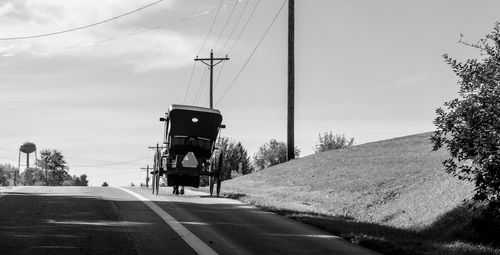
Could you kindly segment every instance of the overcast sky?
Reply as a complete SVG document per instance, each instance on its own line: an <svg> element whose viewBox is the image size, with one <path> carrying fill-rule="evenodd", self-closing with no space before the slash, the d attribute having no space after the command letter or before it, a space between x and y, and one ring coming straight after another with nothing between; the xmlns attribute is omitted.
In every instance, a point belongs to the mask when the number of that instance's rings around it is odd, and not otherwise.
<svg viewBox="0 0 500 255"><path fill-rule="evenodd" d="M144 182L145 172L138 169L152 163L153 151L146 148L162 140L162 124L158 120L171 104L190 104L208 106L208 83L205 66L192 60L197 56L207 57L212 47L217 56L229 55L230 59L215 68L215 78L222 71L215 88L216 108L221 110L226 126L223 135L242 142L252 156L258 147L271 139L286 140L287 9L286 5L247 65L242 69L245 63L284 2L280 0L224 0L219 13L220 0L165 0L140 11L93 27L50 36L16 40L0 40L0 162L17 166L18 148L25 141L34 142L40 150L47 148L60 150L66 158L72 175L88 174L92 186L105 182L116 185ZM330 131L355 138L355 144L431 131L436 108L457 95L456 78L441 56L444 52L461 60L479 56L478 52L457 43L461 33L473 43L491 32L499 17L500 1L438 1L422 0L416 1L382 0L374 1L296 0L296 144L305 156L311 154L319 133ZM0 38L33 36L81 27L124 14L156 1L153 0L2 0L0 4ZM216 16L216 21L210 34L209 29Z"/></svg>

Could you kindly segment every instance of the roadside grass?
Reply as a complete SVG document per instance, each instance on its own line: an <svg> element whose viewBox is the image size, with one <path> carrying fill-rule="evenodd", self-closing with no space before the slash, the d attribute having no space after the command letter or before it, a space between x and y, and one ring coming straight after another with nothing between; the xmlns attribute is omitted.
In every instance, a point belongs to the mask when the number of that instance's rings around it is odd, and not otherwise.
<svg viewBox="0 0 500 255"><path fill-rule="evenodd" d="M441 163L447 156L446 151L431 152L430 133L416 135L375 142L344 149L312 155L231 180L223 182L222 190L225 195L315 226L371 249L387 254L500 254L500 224L483 219L479 212L470 209L466 201L472 196L473 186L469 183L460 181L444 171Z"/></svg>

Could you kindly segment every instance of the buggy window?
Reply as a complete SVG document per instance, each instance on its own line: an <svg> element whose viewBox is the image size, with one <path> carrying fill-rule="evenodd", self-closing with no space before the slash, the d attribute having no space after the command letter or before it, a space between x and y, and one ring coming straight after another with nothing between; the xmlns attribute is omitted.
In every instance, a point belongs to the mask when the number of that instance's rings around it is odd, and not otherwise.
<svg viewBox="0 0 500 255"><path fill-rule="evenodd" d="M212 140L204 138L198 137L176 136L171 137L170 149L176 154L180 154L184 155L191 151L197 156L206 157L206 155L210 155L212 146Z"/></svg>

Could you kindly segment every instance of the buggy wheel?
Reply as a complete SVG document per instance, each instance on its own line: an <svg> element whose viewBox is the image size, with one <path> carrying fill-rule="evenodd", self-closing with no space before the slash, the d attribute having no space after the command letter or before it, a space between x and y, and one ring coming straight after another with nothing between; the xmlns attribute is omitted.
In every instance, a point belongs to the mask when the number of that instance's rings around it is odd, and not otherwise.
<svg viewBox="0 0 500 255"><path fill-rule="evenodd" d="M160 177L158 172L156 175L156 184L155 182L156 188L156 195L158 195L159 189L159 181Z"/></svg>
<svg viewBox="0 0 500 255"><path fill-rule="evenodd" d="M217 191L216 193L218 198L220 195L221 185L222 179L221 181L221 176L224 171L224 167L223 160L224 156L222 150L221 153L219 155L217 165L217 173L216 171L217 177Z"/></svg>
<svg viewBox="0 0 500 255"><path fill-rule="evenodd" d="M213 176L209 176L209 183L210 195L212 198L214 189L214 184L215 180Z"/></svg>
<svg viewBox="0 0 500 255"><path fill-rule="evenodd" d="M221 177L217 178L217 197L220 197L221 181L221 178L219 178Z"/></svg>
<svg viewBox="0 0 500 255"><path fill-rule="evenodd" d="M155 178L156 180L155 176L157 175L153 174L152 177L151 188L152 186L152 194L156 193L155 192Z"/></svg>

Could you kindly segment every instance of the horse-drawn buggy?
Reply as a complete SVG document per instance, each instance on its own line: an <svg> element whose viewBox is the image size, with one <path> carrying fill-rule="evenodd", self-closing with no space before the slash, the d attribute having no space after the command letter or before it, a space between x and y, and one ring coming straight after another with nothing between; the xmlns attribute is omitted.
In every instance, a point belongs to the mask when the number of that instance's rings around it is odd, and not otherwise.
<svg viewBox="0 0 500 255"><path fill-rule="evenodd" d="M216 147L216 143L220 130L225 125L221 125L222 121L222 116L219 110L201 107L185 105L174 105L170 106L169 110L164 118L159 119L165 123L164 140L165 147L157 147L155 155L153 177L153 193L158 194L159 184L161 177L166 177L166 185L174 188L174 194L178 195L180 186L184 186L199 187L201 176L207 176L209 181L210 195L212 196L214 192L214 187L216 183L216 195L220 196L221 178L221 172L223 168L223 156L221 151Z"/></svg>

